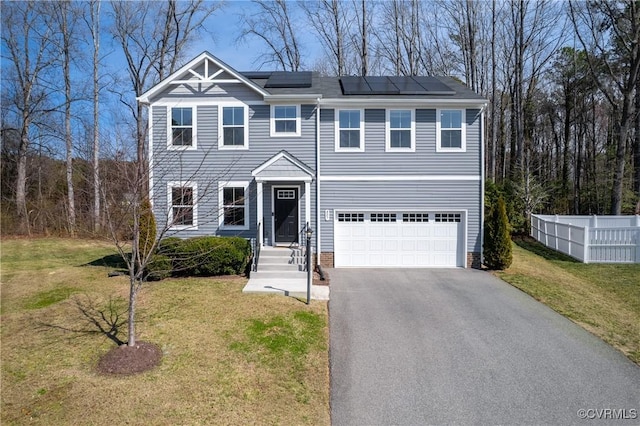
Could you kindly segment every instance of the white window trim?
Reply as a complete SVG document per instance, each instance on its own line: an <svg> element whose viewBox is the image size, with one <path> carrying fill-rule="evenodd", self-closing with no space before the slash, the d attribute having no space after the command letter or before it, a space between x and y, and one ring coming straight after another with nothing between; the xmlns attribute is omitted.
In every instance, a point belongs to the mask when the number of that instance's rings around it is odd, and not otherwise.
<svg viewBox="0 0 640 426"><path fill-rule="evenodd" d="M270 137L301 137L301 105L287 104L279 104L277 105L271 105L270 110ZM296 115L295 119L296 123L296 132L278 132L277 133L275 123L276 125L275 110L276 107L296 107Z"/></svg>
<svg viewBox="0 0 640 426"><path fill-rule="evenodd" d="M335 115L334 119L335 127L335 152L364 152L365 148L364 144L365 144L364 132L365 128L365 113L364 109L354 108L343 108L335 110ZM340 111L355 111L360 111L360 125L359 129L360 133L360 146L357 148L350 148L340 147L340 123L339 121Z"/></svg>
<svg viewBox="0 0 640 426"><path fill-rule="evenodd" d="M415 109L392 108L390 109L386 109L386 123L385 146L385 152L415 152L416 147L415 126ZM411 116L410 129L410 148L400 147L391 147L391 138L390 115L391 111L406 111L410 111ZM395 130L406 130L406 128L402 128L400 129L392 129Z"/></svg>
<svg viewBox="0 0 640 426"><path fill-rule="evenodd" d="M466 152L466 108L442 108L436 110L436 152ZM462 112L461 144L460 148L441 147L441 110L456 110Z"/></svg>
<svg viewBox="0 0 640 426"><path fill-rule="evenodd" d="M249 191L249 181L227 181L225 182L219 182L218 195L218 219L219 217L218 225L220 230L250 230L250 214ZM244 187L245 207L245 226L231 225L224 225L224 195L223 190L227 187Z"/></svg>
<svg viewBox="0 0 640 426"><path fill-rule="evenodd" d="M219 150L245 150L249 149L249 110L248 105L241 103L226 103L218 105L218 146ZM223 108L227 107L242 107L244 114L244 145L238 146L224 145L223 120Z"/></svg>
<svg viewBox="0 0 640 426"><path fill-rule="evenodd" d="M189 181L171 181L167 183L168 222L170 225L169 230L183 230L187 229L194 230L198 230L198 217L197 213L198 207L197 183ZM191 187L193 192L193 223L190 225L177 225L173 224L173 214L172 193L172 189L176 187Z"/></svg>
<svg viewBox="0 0 640 426"><path fill-rule="evenodd" d="M197 106L192 104L184 104L179 104L167 105L167 149L170 150L180 151L185 150L197 150ZM192 145L173 145L172 118L172 108L192 108Z"/></svg>

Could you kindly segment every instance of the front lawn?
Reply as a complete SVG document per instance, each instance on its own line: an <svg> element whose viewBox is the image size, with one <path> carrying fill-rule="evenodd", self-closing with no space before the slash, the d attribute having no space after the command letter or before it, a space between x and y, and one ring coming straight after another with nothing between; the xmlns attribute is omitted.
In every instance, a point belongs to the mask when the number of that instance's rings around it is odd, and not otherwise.
<svg viewBox="0 0 640 426"><path fill-rule="evenodd" d="M240 293L247 279L240 277L184 279L171 279L147 284L140 294L138 306L138 339L157 344L163 351L162 364L154 370L135 376L107 376L98 374L95 369L98 359L116 344L99 330L94 320L104 327L108 323L117 324L116 338L126 342L127 277L108 277L115 252L108 243L85 240L51 239L2 240L1 251L1 371L2 383L1 424L54 424L61 425L102 424L329 424L328 316L326 302L313 302L310 307L295 299L279 296L249 295Z"/></svg>
<svg viewBox="0 0 640 426"><path fill-rule="evenodd" d="M515 240L513 247L513 265L505 271L496 272L497 276L529 294L538 300L587 329L621 351L636 363L640 364L640 264L584 264L562 254L549 249L529 238Z"/></svg>

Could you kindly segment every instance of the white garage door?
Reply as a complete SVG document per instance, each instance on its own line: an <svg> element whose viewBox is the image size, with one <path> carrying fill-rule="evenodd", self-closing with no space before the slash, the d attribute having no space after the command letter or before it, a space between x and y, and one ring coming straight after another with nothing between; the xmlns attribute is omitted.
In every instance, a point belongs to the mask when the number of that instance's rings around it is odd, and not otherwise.
<svg viewBox="0 0 640 426"><path fill-rule="evenodd" d="M334 249L335 267L451 267L464 266L463 261L464 212L336 212L335 218Z"/></svg>

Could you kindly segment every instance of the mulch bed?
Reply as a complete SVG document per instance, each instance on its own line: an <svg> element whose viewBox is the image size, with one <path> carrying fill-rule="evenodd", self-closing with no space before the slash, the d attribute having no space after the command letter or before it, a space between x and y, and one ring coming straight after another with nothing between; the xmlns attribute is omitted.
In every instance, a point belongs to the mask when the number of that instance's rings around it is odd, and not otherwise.
<svg viewBox="0 0 640 426"><path fill-rule="evenodd" d="M325 276L325 280L320 280L320 276L316 269L313 273L312 285L326 286L330 286L330 279L328 274L324 268L323 271Z"/></svg>
<svg viewBox="0 0 640 426"><path fill-rule="evenodd" d="M130 375L144 372L152 369L160 364L162 357L162 350L154 344L142 341L138 341L135 346L130 347L125 344L114 348L101 357L96 368L100 374L116 375Z"/></svg>

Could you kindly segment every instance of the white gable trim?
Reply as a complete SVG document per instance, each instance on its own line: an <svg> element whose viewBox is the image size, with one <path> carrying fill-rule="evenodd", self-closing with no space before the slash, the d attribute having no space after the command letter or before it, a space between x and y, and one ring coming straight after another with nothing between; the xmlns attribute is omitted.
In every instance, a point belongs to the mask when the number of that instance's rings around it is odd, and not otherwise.
<svg viewBox="0 0 640 426"><path fill-rule="evenodd" d="M285 151L281 151L270 159L252 171L252 176L256 177L260 173L271 166L277 161L283 158L289 161L304 172L309 175L309 180L315 173L305 165L298 160L293 157ZM270 177L266 180L276 180L272 177Z"/></svg>
<svg viewBox="0 0 640 426"><path fill-rule="evenodd" d="M240 83L244 84L264 97L270 94L231 67L216 57L205 51L173 73L158 84L154 86L137 98L138 102L149 104L151 98L160 93L172 84L204 84ZM221 69L210 75L202 75L192 70L203 62L205 69L205 74L209 74L209 62ZM198 79L182 80L177 78L187 73L190 73ZM233 79L215 79L223 71L231 75Z"/></svg>

